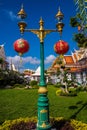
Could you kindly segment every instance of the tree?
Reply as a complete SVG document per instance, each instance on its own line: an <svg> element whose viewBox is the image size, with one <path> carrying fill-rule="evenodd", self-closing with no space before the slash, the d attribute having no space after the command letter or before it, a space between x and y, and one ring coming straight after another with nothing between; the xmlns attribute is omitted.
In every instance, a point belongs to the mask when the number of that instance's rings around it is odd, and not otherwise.
<svg viewBox="0 0 87 130"><path fill-rule="evenodd" d="M76 34L75 33L73 39L78 43L78 47L82 47L86 48L87 46L87 38L84 34L80 33Z"/></svg>
<svg viewBox="0 0 87 130"><path fill-rule="evenodd" d="M82 24L81 26L81 24L82 18L80 14L78 14L75 16L70 18L70 23L71 27L78 27L78 31L82 30L81 29Z"/></svg>
<svg viewBox="0 0 87 130"><path fill-rule="evenodd" d="M78 30L79 32L73 35L74 42L75 40L78 44L78 47L81 47L86 48L87 46L87 31L85 31L87 27L86 26L85 24L83 27L82 22L82 18L80 14L78 14L75 16L70 18L70 23L71 27L78 27Z"/></svg>
<svg viewBox="0 0 87 130"><path fill-rule="evenodd" d="M3 62L3 58L0 57L0 64L4 63Z"/></svg>

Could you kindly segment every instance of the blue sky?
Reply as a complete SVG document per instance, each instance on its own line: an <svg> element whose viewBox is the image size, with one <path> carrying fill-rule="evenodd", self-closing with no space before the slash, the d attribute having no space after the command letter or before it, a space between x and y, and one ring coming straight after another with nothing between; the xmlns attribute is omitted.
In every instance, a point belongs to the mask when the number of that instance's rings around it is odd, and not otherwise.
<svg viewBox="0 0 87 130"><path fill-rule="evenodd" d="M70 48L67 54L68 55L69 55L75 50L73 49L78 49L77 45L78 44L74 42L72 38L73 34L77 32L77 28L72 28L69 23L70 17L74 16L76 14L74 0L6 0L0 0L0 44L4 44L6 56L8 61L11 63L11 59L15 65L21 69L35 69L39 66L40 62L40 47L39 40L35 34L29 32L25 32L23 38L29 42L30 47L29 51L22 56L22 64L20 64L19 59L18 53L14 51L13 44L17 39L21 38L20 32L17 23L18 25L19 20L17 16L17 14L19 11L21 7L22 2L23 3L25 12L27 13L27 17L25 20L27 23L27 28L32 29L39 29L39 23L40 17L42 17L44 21L44 28L47 29L56 29L56 25L57 21L55 17L58 11L59 6L64 15L64 18L63 23L65 24L62 35L62 40L67 41L70 47ZM53 47L54 45L60 38L58 33L51 33L47 35L44 41L44 49L45 65L45 69L47 69L51 65L53 61L57 56L57 55L54 51Z"/></svg>

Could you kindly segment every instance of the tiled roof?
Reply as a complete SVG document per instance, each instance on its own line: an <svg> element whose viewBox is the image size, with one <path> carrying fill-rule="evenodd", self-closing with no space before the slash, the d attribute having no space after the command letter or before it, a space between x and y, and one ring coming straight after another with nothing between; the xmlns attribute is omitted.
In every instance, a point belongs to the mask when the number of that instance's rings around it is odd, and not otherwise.
<svg viewBox="0 0 87 130"><path fill-rule="evenodd" d="M76 54L77 53L73 53L73 57L76 63L78 60Z"/></svg>
<svg viewBox="0 0 87 130"><path fill-rule="evenodd" d="M60 68L59 64L55 64L54 67L55 68Z"/></svg>
<svg viewBox="0 0 87 130"><path fill-rule="evenodd" d="M79 72L81 70L79 68L75 67L71 67L70 70L70 72Z"/></svg>
<svg viewBox="0 0 87 130"><path fill-rule="evenodd" d="M52 70L54 71L60 68L61 65L62 64L64 64L66 68L70 68L70 72L79 72L83 70L81 69L87 69L87 66L86 61L83 57L83 61L81 61L82 63L80 63L80 59L79 61L80 57L81 59L82 53L80 53L80 51L75 51L75 52L71 54L73 55L64 55L63 59L61 61L63 62L60 64L59 60L60 62L60 58L58 57L56 58L53 63L51 67ZM82 64L83 62L85 60L85 64ZM81 52L82 52L83 51L81 51Z"/></svg>
<svg viewBox="0 0 87 130"><path fill-rule="evenodd" d="M72 56L64 56L65 64L74 64L74 62Z"/></svg>

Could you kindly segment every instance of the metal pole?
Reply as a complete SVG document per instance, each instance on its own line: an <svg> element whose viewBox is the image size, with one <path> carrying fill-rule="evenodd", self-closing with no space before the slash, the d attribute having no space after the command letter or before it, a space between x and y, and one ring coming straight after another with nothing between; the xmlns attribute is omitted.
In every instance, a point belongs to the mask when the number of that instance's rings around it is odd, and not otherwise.
<svg viewBox="0 0 87 130"><path fill-rule="evenodd" d="M41 71L40 70L41 73L40 82L39 86L40 85L38 92L39 93L38 102L38 119L37 126L37 130L50 130L51 128L51 126L49 120L49 101L47 95L48 90L47 89L45 80L44 71L44 43L42 42L40 42L40 65L41 69L40 67Z"/></svg>
<svg viewBox="0 0 87 130"><path fill-rule="evenodd" d="M23 5L22 5L21 9L18 13L18 15L22 20L22 21L19 22L18 25L20 29L21 34L22 34L26 31L31 32L35 34L36 34L40 41L40 71L41 69L40 77L40 81L39 86L40 86L38 91L39 95L38 100L38 117L37 126L37 130L50 130L51 128L50 122L49 119L49 101L47 95L48 92L45 80L44 71L44 39L46 36L48 34L52 32L59 32L61 34L63 29L64 23L63 25L62 20L64 16L60 10L60 8L57 14L56 13L56 17L58 20L59 21L56 26L57 30L51 29L52 30L46 29L48 30L44 29L44 20L43 22L42 17L39 22L40 28L38 29L26 29L27 24L23 21L23 20L26 16L26 14L24 10Z"/></svg>

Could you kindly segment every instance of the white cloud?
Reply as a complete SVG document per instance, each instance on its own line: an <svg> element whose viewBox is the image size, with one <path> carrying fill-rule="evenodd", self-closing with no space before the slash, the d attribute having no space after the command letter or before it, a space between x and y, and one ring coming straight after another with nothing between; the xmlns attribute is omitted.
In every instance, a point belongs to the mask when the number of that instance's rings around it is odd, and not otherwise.
<svg viewBox="0 0 87 130"><path fill-rule="evenodd" d="M19 18L16 14L15 15L13 11L5 10L4 11L9 18L13 21L19 19Z"/></svg>
<svg viewBox="0 0 87 130"><path fill-rule="evenodd" d="M46 57L45 61L45 65L46 64L52 63L55 59L56 57L53 55L48 55L50 56Z"/></svg>
<svg viewBox="0 0 87 130"><path fill-rule="evenodd" d="M13 63L16 67L18 65L20 61L20 57L16 55L17 56L12 57L8 56L10 57L7 57L7 61L9 62L9 64Z"/></svg>
<svg viewBox="0 0 87 130"><path fill-rule="evenodd" d="M20 19L11 11L8 12L8 13L12 21L13 20L14 21L16 19Z"/></svg>
<svg viewBox="0 0 87 130"><path fill-rule="evenodd" d="M32 56L26 57L21 57L16 55L16 56L13 57L9 56L7 57L7 61L8 61L10 65L11 63L12 62L17 68L21 63L22 61L22 65L28 64L35 65L39 65L40 64L40 60L36 57L30 57ZM53 55L48 55L50 56L46 57L45 62L45 64L49 64L53 62L54 61L56 57Z"/></svg>
<svg viewBox="0 0 87 130"><path fill-rule="evenodd" d="M8 55L7 60L11 65L11 61L15 66L21 63L19 62L22 62L22 64L28 64L26 63L30 64L29 63L34 65L35 64L40 64L40 60L35 57L30 57L32 56L28 57L21 57L16 55L16 56L13 57L9 56Z"/></svg>
<svg viewBox="0 0 87 130"><path fill-rule="evenodd" d="M29 63L34 65L35 64L40 64L40 60L35 57L30 57L32 56L28 57L23 58L25 57L22 58L24 64Z"/></svg>

